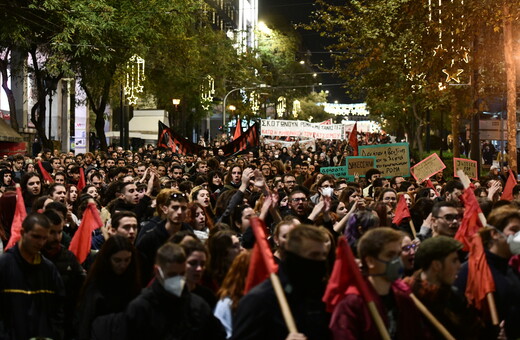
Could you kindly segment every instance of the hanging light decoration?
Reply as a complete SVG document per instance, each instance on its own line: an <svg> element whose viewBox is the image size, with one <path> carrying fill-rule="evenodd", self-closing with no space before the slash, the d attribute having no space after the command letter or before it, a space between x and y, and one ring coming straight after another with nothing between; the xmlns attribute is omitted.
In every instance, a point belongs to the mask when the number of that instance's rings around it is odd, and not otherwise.
<svg viewBox="0 0 520 340"><path fill-rule="evenodd" d="M286 99L284 96L280 96L277 100L276 109L278 116L278 117L282 117L285 115L286 111Z"/></svg>
<svg viewBox="0 0 520 340"><path fill-rule="evenodd" d="M138 94L143 92L144 89L143 82L145 79L145 75L144 71L145 67L145 60L137 55L133 55L127 63L126 68L126 77L124 89L124 92L129 105L136 105L138 98Z"/></svg>
<svg viewBox="0 0 520 340"><path fill-rule="evenodd" d="M294 117L296 119L301 111L301 105L299 100L294 100L293 103L293 108L292 113Z"/></svg>
<svg viewBox="0 0 520 340"><path fill-rule="evenodd" d="M257 115L259 112L260 107L259 102L259 95L256 91L252 91L250 94L249 98L249 102L251 110L252 110L253 114Z"/></svg>
<svg viewBox="0 0 520 340"><path fill-rule="evenodd" d="M201 86L201 101L203 110L209 110L211 104L213 100L213 98L215 94L215 83L214 79L211 75L207 75L204 80L202 85Z"/></svg>

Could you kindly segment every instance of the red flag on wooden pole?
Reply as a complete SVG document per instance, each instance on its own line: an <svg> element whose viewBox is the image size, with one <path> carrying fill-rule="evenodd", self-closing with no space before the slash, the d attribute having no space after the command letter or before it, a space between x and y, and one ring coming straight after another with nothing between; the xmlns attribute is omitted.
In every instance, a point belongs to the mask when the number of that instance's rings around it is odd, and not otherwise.
<svg viewBox="0 0 520 340"><path fill-rule="evenodd" d="M468 276L465 294L469 303L474 305L477 309L481 309L483 305L483 300L486 299L487 295L495 291L495 285L489 266L488 266L481 238L477 233L471 238L470 251L468 261Z"/></svg>
<svg viewBox="0 0 520 340"><path fill-rule="evenodd" d="M514 174L512 170L509 170L509 174L502 194L500 199L503 200L513 200L513 188L517 185L517 181Z"/></svg>
<svg viewBox="0 0 520 340"><path fill-rule="evenodd" d="M265 233L265 225L263 221L258 218L251 218L251 227L254 233L256 241L252 251L251 259L244 291L246 293L255 286L269 277L271 273L277 273L278 267L274 261L273 255L268 244Z"/></svg>
<svg viewBox="0 0 520 340"><path fill-rule="evenodd" d="M351 249L347 243L345 237L340 237L338 243L336 250L336 258L331 276L327 285L325 293L322 300L326 305L327 311L332 313L336 306L347 293L347 292L360 295L366 303L373 318L383 339L390 339L388 332L374 302L372 295L369 290L366 282L362 276Z"/></svg>
<svg viewBox="0 0 520 340"><path fill-rule="evenodd" d="M77 186L78 192L82 192L81 191L86 185L85 176L83 167L80 167L80 175L79 180Z"/></svg>
<svg viewBox="0 0 520 340"><path fill-rule="evenodd" d="M482 212L479 205L473 190L473 186L469 186L471 187L466 188L463 193L460 197L463 202L465 207L463 216L460 227L454 237L457 240L463 243L465 252L469 250L471 242L471 238L477 233L478 229L482 227L482 225L478 214Z"/></svg>
<svg viewBox="0 0 520 340"><path fill-rule="evenodd" d="M43 166L43 165L40 159L38 162L38 165L43 178L45 182L49 183L53 183L54 181L54 179L52 177Z"/></svg>
<svg viewBox="0 0 520 340"><path fill-rule="evenodd" d="M411 217L404 195L401 195L401 196L398 203L396 207L395 215L392 221L395 225L400 225L403 220Z"/></svg>
<svg viewBox="0 0 520 340"><path fill-rule="evenodd" d="M242 134L241 122L240 118L237 118L237 120L236 127L234 132L233 141L236 141Z"/></svg>
<svg viewBox="0 0 520 340"><path fill-rule="evenodd" d="M428 178L426 181L426 187L427 187L433 190L436 196L439 197L440 195L433 184L431 180Z"/></svg>
<svg viewBox="0 0 520 340"><path fill-rule="evenodd" d="M16 184L16 200L17 198L14 216L11 228L11 235L7 245L5 249L9 249L17 243L21 236L22 223L27 215L23 197L21 188L19 184Z"/></svg>
<svg viewBox="0 0 520 340"><path fill-rule="evenodd" d="M99 213L94 202L89 202L87 207L83 215L82 221L70 243L69 250L76 255L79 263L83 263L86 259L89 253L91 248L92 232L96 229L100 228L103 224L100 217Z"/></svg>
<svg viewBox="0 0 520 340"><path fill-rule="evenodd" d="M358 148L357 129L357 122L356 122L350 134L349 135L349 139L348 144L353 148L353 152L354 156L358 156Z"/></svg>

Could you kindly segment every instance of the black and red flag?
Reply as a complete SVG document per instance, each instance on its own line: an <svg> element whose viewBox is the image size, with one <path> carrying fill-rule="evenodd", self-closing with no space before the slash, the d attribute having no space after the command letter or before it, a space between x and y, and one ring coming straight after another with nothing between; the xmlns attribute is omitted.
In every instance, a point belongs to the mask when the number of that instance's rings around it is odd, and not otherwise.
<svg viewBox="0 0 520 340"><path fill-rule="evenodd" d="M159 126L157 147L162 148L170 148L174 153L183 154L196 154L202 150L209 150L213 148L207 148L192 142L173 131L159 120ZM242 132L240 136L231 142L220 147L224 152L224 156L229 156L239 152L259 145L259 124L256 123L246 131ZM218 154L218 149L213 149L214 154Z"/></svg>

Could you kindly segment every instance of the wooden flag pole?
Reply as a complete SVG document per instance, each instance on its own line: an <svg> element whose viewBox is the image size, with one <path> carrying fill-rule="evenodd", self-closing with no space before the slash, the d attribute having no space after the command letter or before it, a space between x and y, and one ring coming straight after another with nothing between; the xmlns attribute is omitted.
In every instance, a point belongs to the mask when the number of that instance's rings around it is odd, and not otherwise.
<svg viewBox="0 0 520 340"><path fill-rule="evenodd" d="M444 337L447 340L455 340L455 339L449 332L435 317L413 293L409 295L415 304L416 306L423 314Z"/></svg>
<svg viewBox="0 0 520 340"><path fill-rule="evenodd" d="M284 320L288 329L290 333L297 333L296 325L289 306L279 278L276 273L270 273L270 279L272 284L278 301L281 309Z"/></svg>
<svg viewBox="0 0 520 340"><path fill-rule="evenodd" d="M499 325L499 320L493 293L489 292L486 296L488 304L493 325ZM462 170L458 170L457 173L465 189L470 188L470 180L467 176ZM479 211L478 215L479 219L484 227L485 229L487 226L487 221L483 213Z"/></svg>
<svg viewBox="0 0 520 340"><path fill-rule="evenodd" d="M369 309L371 315L377 327L382 339L385 340L391 340L390 336L386 327L380 315L374 302L374 301L366 302Z"/></svg>
<svg viewBox="0 0 520 340"><path fill-rule="evenodd" d="M415 239L417 238L417 234L416 229L414 225L413 221L410 217L409 225L410 225L411 232L412 230L413 238Z"/></svg>

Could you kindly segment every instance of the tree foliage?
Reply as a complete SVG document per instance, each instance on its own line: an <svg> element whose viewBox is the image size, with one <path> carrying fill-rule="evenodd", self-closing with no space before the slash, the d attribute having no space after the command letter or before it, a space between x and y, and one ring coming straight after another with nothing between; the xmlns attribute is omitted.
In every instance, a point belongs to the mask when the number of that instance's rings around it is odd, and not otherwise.
<svg viewBox="0 0 520 340"><path fill-rule="evenodd" d="M503 46L501 46L502 8L504 1L513 4L517 0L489 1L434 1L430 2L409 0L347 0L343 6L332 5L325 1L319 1L313 20L307 27L336 42L329 47L334 53L335 63L334 70L348 83L347 90L351 97L366 100L374 118L384 123L391 131L401 136L405 133L415 141L414 145L421 150L421 136L427 123L427 113L431 114L431 121L440 123L440 115L452 114L452 129L458 132L458 117L470 117L487 106L486 102L505 91L504 82ZM452 78L462 69L458 82ZM437 124L438 130L442 131L447 127ZM511 17L518 18L518 12Z"/></svg>

